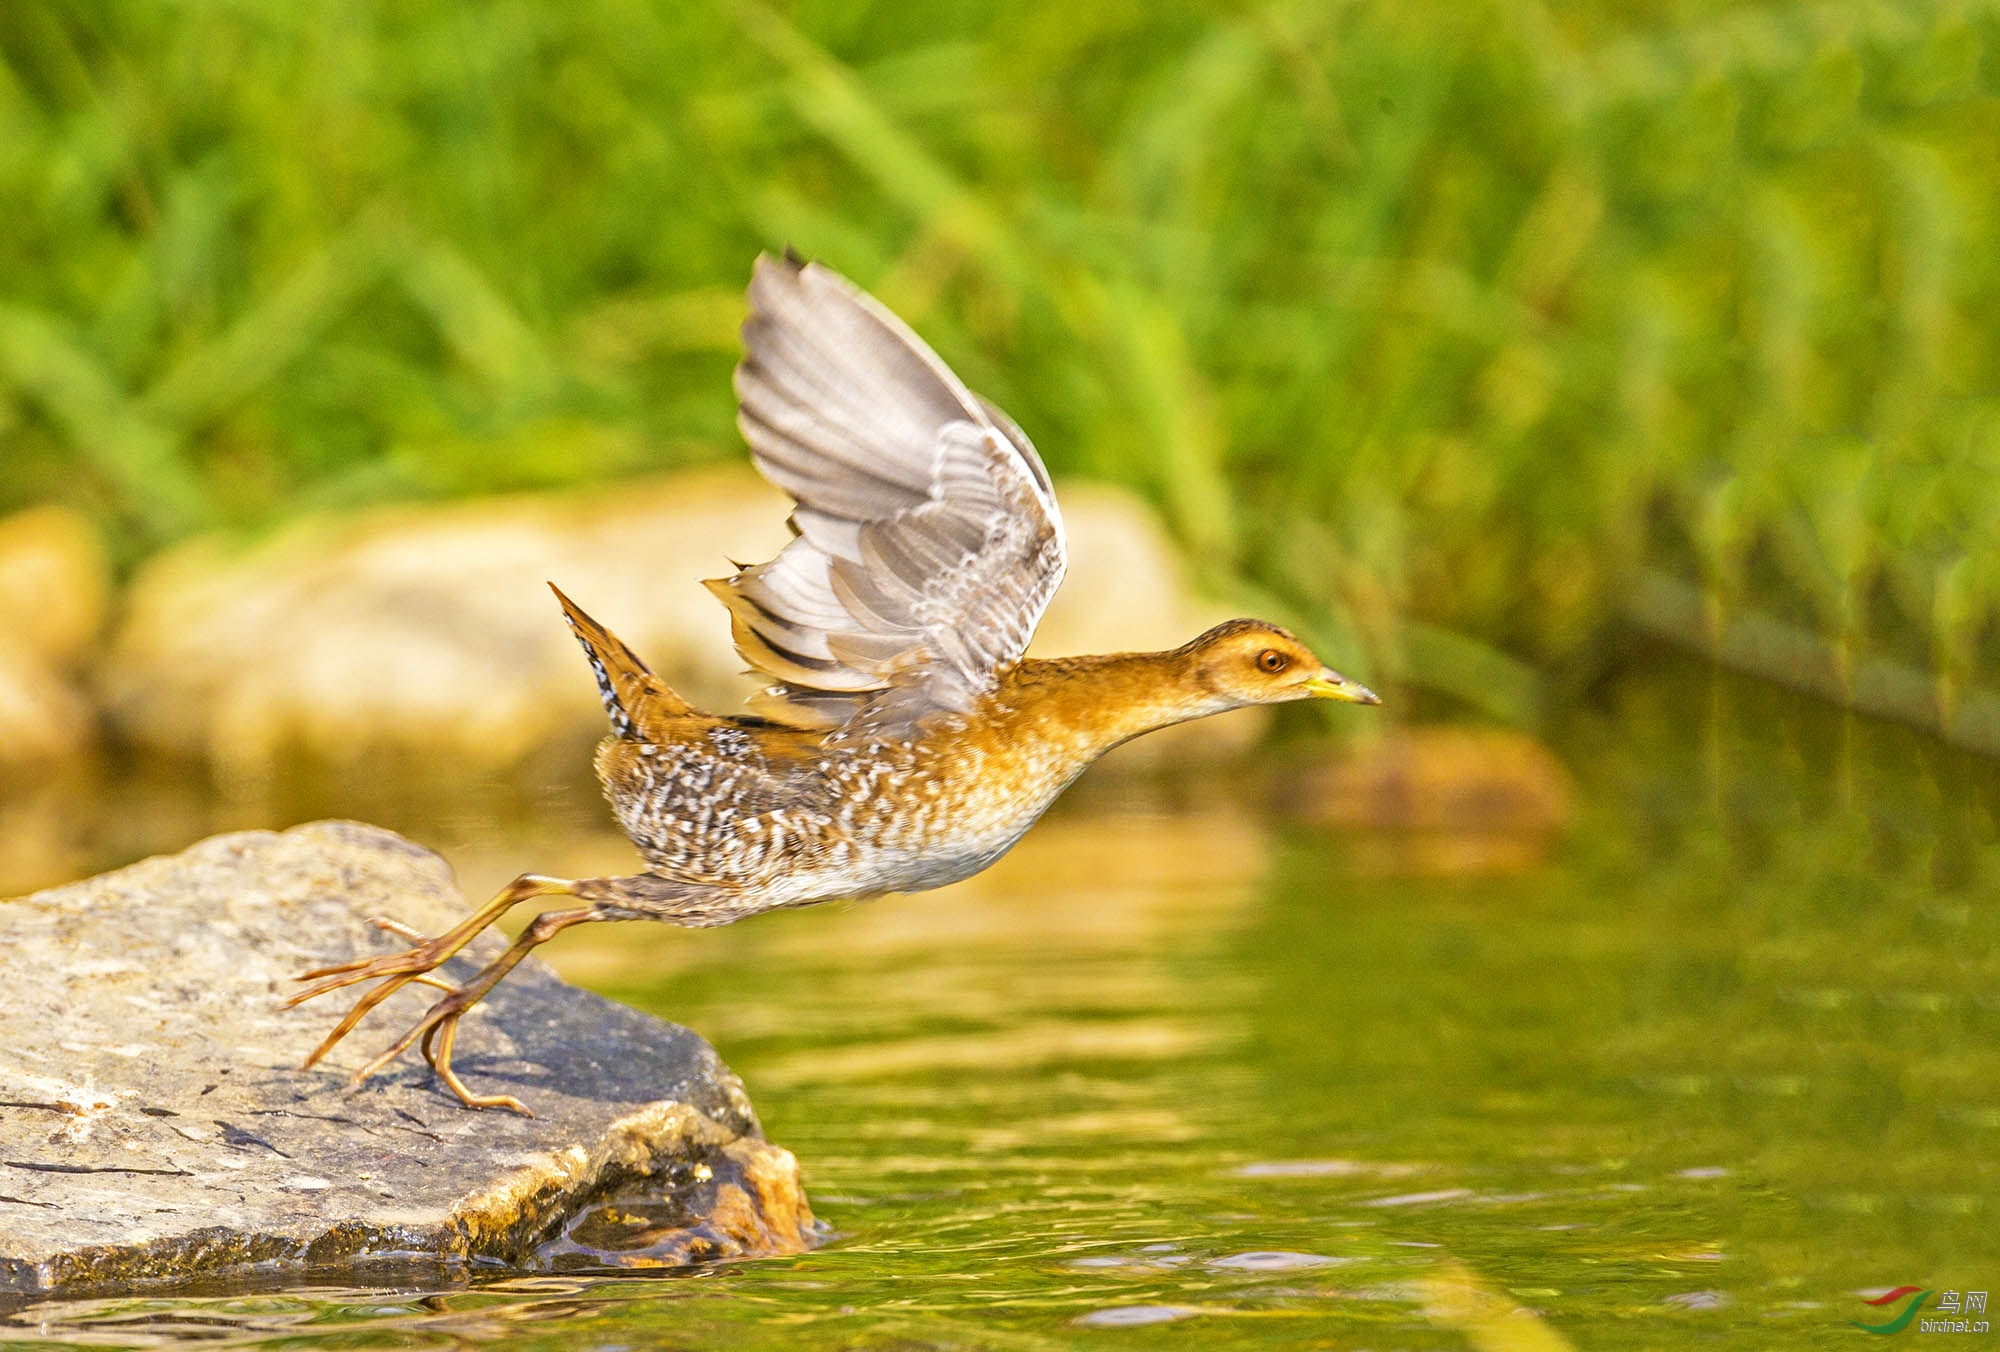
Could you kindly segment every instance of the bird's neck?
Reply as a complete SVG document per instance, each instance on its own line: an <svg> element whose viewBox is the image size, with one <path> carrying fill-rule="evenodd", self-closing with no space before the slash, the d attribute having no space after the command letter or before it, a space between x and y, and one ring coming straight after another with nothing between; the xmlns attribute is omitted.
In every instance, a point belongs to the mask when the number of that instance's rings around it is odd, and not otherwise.
<svg viewBox="0 0 2000 1352"><path fill-rule="evenodd" d="M1023 661L1011 671L999 694L1009 708L1018 736L1063 741L1087 762L1120 743L1150 731L1235 707L1197 680L1182 650Z"/></svg>

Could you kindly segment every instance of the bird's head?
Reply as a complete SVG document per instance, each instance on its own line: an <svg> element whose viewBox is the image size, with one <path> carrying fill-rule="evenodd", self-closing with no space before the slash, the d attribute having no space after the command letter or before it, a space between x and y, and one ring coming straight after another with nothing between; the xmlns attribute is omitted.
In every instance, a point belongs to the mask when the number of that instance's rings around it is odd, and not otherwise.
<svg viewBox="0 0 2000 1352"><path fill-rule="evenodd" d="M1380 704L1379 698L1365 687L1324 665L1308 648L1288 631L1263 621L1240 619L1217 625L1181 648L1193 681L1231 707L1272 704L1315 698L1370 705Z"/></svg>

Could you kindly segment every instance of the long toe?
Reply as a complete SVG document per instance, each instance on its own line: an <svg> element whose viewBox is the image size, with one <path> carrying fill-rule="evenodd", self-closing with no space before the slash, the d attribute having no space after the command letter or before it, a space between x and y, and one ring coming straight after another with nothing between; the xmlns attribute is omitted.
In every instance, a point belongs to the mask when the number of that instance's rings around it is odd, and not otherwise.
<svg viewBox="0 0 2000 1352"><path fill-rule="evenodd" d="M343 1018L302 1064L302 1068L311 1068L344 1037L374 1008L415 978L409 975L397 975L380 982L376 987L361 997Z"/></svg>
<svg viewBox="0 0 2000 1352"><path fill-rule="evenodd" d="M289 997L281 1007L290 1008L324 994L373 979L402 976L434 985L441 983L425 975L441 965L445 959L426 945L400 952L314 970L299 975L296 980L317 982L316 984Z"/></svg>
<svg viewBox="0 0 2000 1352"><path fill-rule="evenodd" d="M459 1099L466 1107L476 1109L492 1107L504 1108L528 1117L536 1115L519 1100L510 1095L476 1095L471 1092L456 1073L451 1063L461 1012L443 1020L425 1035L425 1053L438 1077ZM434 1047L432 1041L433 1034L436 1039Z"/></svg>
<svg viewBox="0 0 2000 1352"><path fill-rule="evenodd" d="M370 1062L355 1072L351 1079L351 1084L358 1085L383 1069L393 1060L407 1050L429 1031L435 1027L442 1017L435 1007L401 1037Z"/></svg>
<svg viewBox="0 0 2000 1352"><path fill-rule="evenodd" d="M311 981L333 976L362 971L372 965L379 958L369 958L313 969L296 975L293 979L299 981Z"/></svg>
<svg viewBox="0 0 2000 1352"><path fill-rule="evenodd" d="M324 995L383 976L407 975L413 980L418 978L418 974L384 973L373 971L356 971L338 974L320 979L315 984L295 993L282 1002L281 1008L288 1009ZM315 974L309 973L299 979L304 980L312 978Z"/></svg>

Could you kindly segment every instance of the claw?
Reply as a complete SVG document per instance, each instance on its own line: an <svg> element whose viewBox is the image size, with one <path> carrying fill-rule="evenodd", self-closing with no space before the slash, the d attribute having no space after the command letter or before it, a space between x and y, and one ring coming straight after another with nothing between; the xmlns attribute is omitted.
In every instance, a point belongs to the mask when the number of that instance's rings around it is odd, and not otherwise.
<svg viewBox="0 0 2000 1352"><path fill-rule="evenodd" d="M438 1036L437 1057L432 1060L433 1069L466 1106L474 1108L500 1107L531 1118L536 1115L520 1100L510 1095L476 1095L471 1093L459 1078L451 1066L451 1052L458 1025L458 1016L453 1016L432 1030Z"/></svg>

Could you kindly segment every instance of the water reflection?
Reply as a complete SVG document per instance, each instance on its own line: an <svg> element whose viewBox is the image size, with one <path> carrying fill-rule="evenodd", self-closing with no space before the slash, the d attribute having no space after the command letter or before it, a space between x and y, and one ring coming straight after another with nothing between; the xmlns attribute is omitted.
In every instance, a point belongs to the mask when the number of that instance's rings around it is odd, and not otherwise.
<svg viewBox="0 0 2000 1352"><path fill-rule="evenodd" d="M1578 831L1548 864L1510 876L1383 875L1384 850L1265 810L1273 783L1097 784L986 876L944 893L762 919L703 934L637 924L567 935L550 956L569 975L705 1032L746 1079L773 1136L798 1153L830 1243L799 1258L706 1268L685 1281L418 1274L343 1293L323 1287L143 1301L36 1302L8 1314L4 1337L112 1345L378 1342L1055 1348L1103 1338L1209 1347L1708 1345L1759 1348L1824 1336L1867 1290L1913 1281L1983 1290L1997 1274L1988 1159L2000 1119L2000 927L1994 767L1760 689L1685 671L1613 685L1557 738L1577 779ZM472 891L522 868L587 868L618 850L587 790L538 795L529 814L385 819L449 847Z"/></svg>

